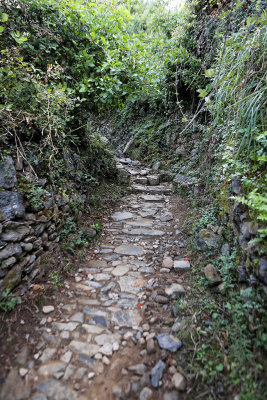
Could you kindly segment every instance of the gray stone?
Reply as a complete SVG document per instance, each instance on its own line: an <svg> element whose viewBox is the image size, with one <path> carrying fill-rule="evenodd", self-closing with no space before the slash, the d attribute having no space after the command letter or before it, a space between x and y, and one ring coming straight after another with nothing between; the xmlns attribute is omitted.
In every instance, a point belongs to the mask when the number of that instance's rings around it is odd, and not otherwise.
<svg viewBox="0 0 267 400"><path fill-rule="evenodd" d="M38 372L41 375L46 376L50 376L56 373L60 372L65 369L66 364L62 362L57 361L46 364L45 364L39 367ZM39 390L41 391L40 388Z"/></svg>
<svg viewBox="0 0 267 400"><path fill-rule="evenodd" d="M138 326L141 321L141 317L139 313L137 311L129 310L121 310L116 312L115 312L112 318L112 322L116 325L120 327L128 327L132 328L134 326Z"/></svg>
<svg viewBox="0 0 267 400"><path fill-rule="evenodd" d="M208 281L209 286L215 286L221 283L222 280L221 279L215 268L212 264L208 264L204 269L204 273L206 278Z"/></svg>
<svg viewBox="0 0 267 400"><path fill-rule="evenodd" d="M120 221L129 219L133 218L134 215L130 212L126 211L121 211L123 212L117 212L112 215L112 219L114 219L116 221Z"/></svg>
<svg viewBox="0 0 267 400"><path fill-rule="evenodd" d="M83 312L88 315L102 317L108 317L110 316L110 312L109 311L104 309L90 308L86 306L86 307L83 308Z"/></svg>
<svg viewBox="0 0 267 400"><path fill-rule="evenodd" d="M240 179L239 180L237 176L233 176L232 179L232 192L237 195L239 195L241 192L242 187L242 183Z"/></svg>
<svg viewBox="0 0 267 400"><path fill-rule="evenodd" d="M137 246L130 244L123 244L115 249L115 253L123 255L141 256L144 254L144 250L141 246Z"/></svg>
<svg viewBox="0 0 267 400"><path fill-rule="evenodd" d="M121 335L118 333L115 333L111 334L103 334L95 337L95 342L99 345L103 346L106 343L111 344L122 341L121 340Z"/></svg>
<svg viewBox="0 0 267 400"><path fill-rule="evenodd" d="M178 339L170 335L163 333L164 334L160 334L156 337L158 341L159 346L163 349L173 352L175 352L182 347L182 342Z"/></svg>
<svg viewBox="0 0 267 400"><path fill-rule="evenodd" d="M175 183L188 188L194 184L194 179L190 178L185 175L181 174L178 174L174 177L173 182Z"/></svg>
<svg viewBox="0 0 267 400"><path fill-rule="evenodd" d="M145 229L139 228L141 229L123 229L122 232L128 235L134 236L153 237L162 237L165 233L164 231L149 229Z"/></svg>
<svg viewBox="0 0 267 400"><path fill-rule="evenodd" d="M153 195L145 194L140 196L141 198L142 199L148 202L165 202L165 197L160 195Z"/></svg>
<svg viewBox="0 0 267 400"><path fill-rule="evenodd" d="M161 295L157 295L155 298L155 301L160 304L167 304L169 300L168 299L167 297Z"/></svg>
<svg viewBox="0 0 267 400"><path fill-rule="evenodd" d="M230 253L230 245L227 243L223 244L223 245L221 249L221 254L224 255L229 255Z"/></svg>
<svg viewBox="0 0 267 400"><path fill-rule="evenodd" d="M177 373L174 374L172 378L172 382L175 387L178 391L184 391L186 388L186 381L183 375L177 372Z"/></svg>
<svg viewBox="0 0 267 400"><path fill-rule="evenodd" d="M161 166L161 162L159 161L155 163L152 167L153 171L158 171L159 170Z"/></svg>
<svg viewBox="0 0 267 400"><path fill-rule="evenodd" d="M101 328L97 326L93 325L84 324L82 325L82 329L83 329L89 334L99 334L103 332L104 328Z"/></svg>
<svg viewBox="0 0 267 400"><path fill-rule="evenodd" d="M23 247L26 252L29 252L33 250L33 244L31 243L23 243Z"/></svg>
<svg viewBox="0 0 267 400"><path fill-rule="evenodd" d="M36 385L36 389L41 392L45 394L51 400L76 400L78 399L76 393L63 383L56 380L46 380Z"/></svg>
<svg viewBox="0 0 267 400"><path fill-rule="evenodd" d="M5 160L6 161L0 161L0 188L9 189L13 188L17 183L16 172L13 160L9 155Z"/></svg>
<svg viewBox="0 0 267 400"><path fill-rule="evenodd" d="M65 323L59 322L53 322L52 327L53 330L65 331L69 331L71 332L75 330L79 324L80 323L72 322Z"/></svg>
<svg viewBox="0 0 267 400"><path fill-rule="evenodd" d="M72 317L71 315L70 321L72 321L82 323L84 322L84 314L81 312L77 312L79 313L75 313Z"/></svg>
<svg viewBox="0 0 267 400"><path fill-rule="evenodd" d="M262 282L266 285L267 285L267 257L265 256L266 257L261 257L259 260L259 277Z"/></svg>
<svg viewBox="0 0 267 400"><path fill-rule="evenodd" d="M131 175L127 170L122 168L118 168L117 172L118 182L123 185L128 185L130 182Z"/></svg>
<svg viewBox="0 0 267 400"><path fill-rule="evenodd" d="M112 271L112 275L116 276L120 276L119 277L124 275L128 273L129 271L129 267L126 265L119 265Z"/></svg>
<svg viewBox="0 0 267 400"><path fill-rule="evenodd" d="M164 213L166 214L162 214L160 217L160 221L163 222L167 222L173 220L173 217L171 213Z"/></svg>
<svg viewBox="0 0 267 400"><path fill-rule="evenodd" d="M54 311L54 306L50 305L46 306L43 306L42 310L44 314L48 314Z"/></svg>
<svg viewBox="0 0 267 400"><path fill-rule="evenodd" d="M56 353L56 349L54 348L49 348L49 347L44 350L42 355L39 360L42 362L46 362L48 360Z"/></svg>
<svg viewBox="0 0 267 400"><path fill-rule="evenodd" d="M160 179L159 175L149 175L148 174L147 179L149 183L149 185L154 186L158 185L160 183Z"/></svg>
<svg viewBox="0 0 267 400"><path fill-rule="evenodd" d="M3 240L6 242L20 242L26 236L31 232L31 228L27 225L20 225L22 226L18 226L16 230L7 230L2 233L1 238Z"/></svg>
<svg viewBox="0 0 267 400"><path fill-rule="evenodd" d="M124 276L120 277L119 282L120 288L122 292L131 293L135 294L138 293L140 288L144 286L144 282L143 281L132 276L126 275L128 276Z"/></svg>
<svg viewBox="0 0 267 400"><path fill-rule="evenodd" d="M21 281L21 279L23 267L21 264L17 264L12 268L4 278L1 286L0 291L2 291L6 289L9 289L11 292Z"/></svg>
<svg viewBox="0 0 267 400"><path fill-rule="evenodd" d="M147 370L147 366L146 368L145 364L137 364L135 365L130 366L129 365L128 370L139 376L143 376L146 372Z"/></svg>
<svg viewBox="0 0 267 400"><path fill-rule="evenodd" d="M177 271L185 271L190 270L190 263L189 261L181 260L175 260L174 263L174 269Z"/></svg>
<svg viewBox="0 0 267 400"><path fill-rule="evenodd" d="M163 399L164 400L179 400L179 395L177 391L173 392L169 392L164 394Z"/></svg>
<svg viewBox="0 0 267 400"><path fill-rule="evenodd" d="M147 340L147 353L150 354L155 353L156 349L155 345L154 340L155 339L151 338Z"/></svg>
<svg viewBox="0 0 267 400"><path fill-rule="evenodd" d="M134 181L136 184L146 185L148 181L146 177L136 177Z"/></svg>
<svg viewBox="0 0 267 400"><path fill-rule="evenodd" d="M206 229L202 229L199 233L198 244L201 249L204 250L217 247L219 242L219 236L215 234L215 233L211 231Z"/></svg>
<svg viewBox="0 0 267 400"><path fill-rule="evenodd" d="M0 251L0 260L4 260L13 256L15 256L19 257L22 253L22 249L20 244L18 243L11 243L6 246Z"/></svg>
<svg viewBox="0 0 267 400"><path fill-rule="evenodd" d="M174 299L178 296L183 296L185 294L185 290L183 286L179 284L175 283L165 289L165 293L170 297L173 299Z"/></svg>
<svg viewBox="0 0 267 400"><path fill-rule="evenodd" d="M113 348L112 344L108 343L106 343L99 349L99 353L101 353L107 356L111 356L113 352Z"/></svg>
<svg viewBox="0 0 267 400"><path fill-rule="evenodd" d="M70 361L72 357L72 354L74 354L70 351L68 351L61 356L61 361L62 361L68 364Z"/></svg>
<svg viewBox="0 0 267 400"><path fill-rule="evenodd" d="M92 357L99 352L100 348L100 346L93 344L88 343L75 340L72 340L69 346L71 350L77 353L79 353L87 355L88 357Z"/></svg>
<svg viewBox="0 0 267 400"><path fill-rule="evenodd" d="M6 219L23 218L25 214L25 208L23 204L23 196L19 193L15 192L11 192L3 191L1 192L0 193L0 220L2 219Z"/></svg>
<svg viewBox="0 0 267 400"><path fill-rule="evenodd" d="M151 372L151 385L155 388L157 388L159 385L159 381L162 379L164 371L166 367L166 364L161 360L159 360L155 366L153 368Z"/></svg>
<svg viewBox="0 0 267 400"><path fill-rule="evenodd" d="M70 380L69 379L73 374L75 370L76 369L74 365L70 364L69 364L66 369L64 374L63 379L66 381Z"/></svg>
<svg viewBox="0 0 267 400"><path fill-rule="evenodd" d="M105 281L110 280L111 276L109 274L105 273L98 273L100 274L95 274L94 279L97 281L103 281L103 280Z"/></svg>
<svg viewBox="0 0 267 400"><path fill-rule="evenodd" d="M170 257L165 257L163 260L162 267L165 268L171 269L173 268L174 262L172 258Z"/></svg>
<svg viewBox="0 0 267 400"><path fill-rule="evenodd" d="M78 362L82 364L88 368L89 367L93 367L95 363L95 362L94 358L84 354L79 354L77 360Z"/></svg>
<svg viewBox="0 0 267 400"><path fill-rule="evenodd" d="M186 149L184 145L179 146L177 147L175 152L177 153L175 154L182 155L186 155Z"/></svg>

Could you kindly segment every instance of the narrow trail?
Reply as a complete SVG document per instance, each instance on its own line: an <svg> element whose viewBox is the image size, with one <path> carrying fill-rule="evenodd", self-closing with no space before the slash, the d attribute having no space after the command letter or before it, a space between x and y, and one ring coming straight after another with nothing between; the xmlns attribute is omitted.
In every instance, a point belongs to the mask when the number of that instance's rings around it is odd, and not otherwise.
<svg viewBox="0 0 267 400"><path fill-rule="evenodd" d="M129 159L121 159L118 166L127 170L131 175L131 192L123 198L103 230L99 245L90 251L84 267L78 270L74 280L65 281L66 296L59 292L55 308L47 309L36 329L42 332L42 338L36 349L36 354L25 362L26 367L19 370L26 385L22 388L30 400L65 400L158 399L171 400L184 399L185 380L176 363L177 353L182 344L172 333L172 326L175 319L172 315L173 299L184 294L187 288L182 286L184 276L190 269L190 263L184 260L182 252L183 243L179 241L179 222L176 217L171 184L160 182L160 175ZM6 392L1 400L16 400L12 391L12 377L9 384L5 384Z"/></svg>

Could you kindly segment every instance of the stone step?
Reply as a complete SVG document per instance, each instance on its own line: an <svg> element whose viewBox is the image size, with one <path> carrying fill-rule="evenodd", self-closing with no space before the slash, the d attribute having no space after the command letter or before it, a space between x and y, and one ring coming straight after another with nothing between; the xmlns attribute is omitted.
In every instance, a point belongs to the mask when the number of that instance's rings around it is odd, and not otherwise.
<svg viewBox="0 0 267 400"><path fill-rule="evenodd" d="M171 195L172 193L172 188L169 186L152 186L136 185L132 185L131 190L132 193L136 193L153 194L160 194Z"/></svg>

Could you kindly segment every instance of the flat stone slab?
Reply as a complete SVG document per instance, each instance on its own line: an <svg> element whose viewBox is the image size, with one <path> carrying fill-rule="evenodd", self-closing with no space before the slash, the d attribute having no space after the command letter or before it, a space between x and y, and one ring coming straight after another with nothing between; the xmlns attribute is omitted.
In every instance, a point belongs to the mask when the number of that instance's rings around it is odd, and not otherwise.
<svg viewBox="0 0 267 400"><path fill-rule="evenodd" d="M92 357L99 352L100 346L98 345L93 344L85 342L74 340L72 340L69 345L70 349L74 352L87 355L88 357Z"/></svg>
<svg viewBox="0 0 267 400"><path fill-rule="evenodd" d="M133 326L137 326L141 323L142 319L138 311L128 310L120 310L113 314L112 321L116 326L123 327L127 327L132 328Z"/></svg>
<svg viewBox="0 0 267 400"><path fill-rule="evenodd" d="M85 324L83 324L82 327L87 333L92 334L99 334L103 332L104 328L98 327L100 326Z"/></svg>
<svg viewBox="0 0 267 400"><path fill-rule="evenodd" d="M88 284L89 288L90 291L91 289L92 288L96 288L94 289L102 288L103 286L103 284L99 282L89 281L85 282Z"/></svg>
<svg viewBox="0 0 267 400"><path fill-rule="evenodd" d="M133 218L134 215L130 212L124 211L120 212L117 212L112 215L112 219L114 219L116 221L120 221L129 219Z"/></svg>
<svg viewBox="0 0 267 400"><path fill-rule="evenodd" d="M103 334L95 337L95 341L97 344L102 346L107 343L111 344L122 341L121 340L121 335L117 333L113 333L115 334Z"/></svg>
<svg viewBox="0 0 267 400"><path fill-rule="evenodd" d="M152 227L154 221L153 220L141 219L142 220L132 221L127 221L126 224L127 226L142 227Z"/></svg>
<svg viewBox="0 0 267 400"><path fill-rule="evenodd" d="M183 296L185 293L186 292L183 286L179 284L175 283L170 286L166 288L165 287L165 292L168 296L172 298L176 298L178 296Z"/></svg>
<svg viewBox="0 0 267 400"><path fill-rule="evenodd" d="M182 346L182 342L178 339L171 335L165 334L161 334L156 337L158 341L159 346L163 349L173 352L175 352Z"/></svg>
<svg viewBox="0 0 267 400"><path fill-rule="evenodd" d="M99 273L99 274L94 275L94 279L97 281L101 281L105 280L105 281L110 279L111 278L110 274L103 273Z"/></svg>
<svg viewBox="0 0 267 400"><path fill-rule="evenodd" d="M90 268L106 268L108 265L106 261L104 260L92 260L88 262L89 269Z"/></svg>
<svg viewBox="0 0 267 400"><path fill-rule="evenodd" d="M160 195L151 195L147 194L139 196L142 198L140 199L142 199L149 202L165 202L165 197Z"/></svg>
<svg viewBox="0 0 267 400"><path fill-rule="evenodd" d="M42 365L38 370L38 373L41 375L45 376L49 376L54 374L60 372L65 369L66 365L64 362L60 362L56 361L54 362L50 362L52 363Z"/></svg>
<svg viewBox="0 0 267 400"><path fill-rule="evenodd" d="M160 237L164 235L165 233L164 231L148 229L143 229L139 228L141 229L123 229L122 232L128 235L136 236L155 237Z"/></svg>
<svg viewBox="0 0 267 400"><path fill-rule="evenodd" d="M145 284L144 280L142 278L138 278L131 276L124 276L120 278L119 281L120 288L122 292L138 294L140 288L144 286Z"/></svg>
<svg viewBox="0 0 267 400"><path fill-rule="evenodd" d="M183 271L190 270L190 263L189 261L181 260L175 260L174 263L174 268L175 270L179 270Z"/></svg>
<svg viewBox="0 0 267 400"><path fill-rule="evenodd" d="M88 315L95 316L109 317L110 313L109 311L103 309L91 308L90 308L86 306L83 308L83 312Z"/></svg>
<svg viewBox="0 0 267 400"><path fill-rule="evenodd" d="M53 322L52 325L52 330L66 331L70 331L70 332L75 330L79 324L80 323L74 322L63 323L61 322Z"/></svg>
<svg viewBox="0 0 267 400"><path fill-rule="evenodd" d="M130 268L126 265L119 265L112 271L112 275L116 276L117 277L123 276L124 275L128 273Z"/></svg>
<svg viewBox="0 0 267 400"><path fill-rule="evenodd" d="M130 244L124 244L116 248L115 249L115 253L123 255L141 256L144 254L144 250L141 246L137 246Z"/></svg>
<svg viewBox="0 0 267 400"><path fill-rule="evenodd" d="M62 382L55 380L46 380L36 385L35 389L44 394L52 400L76 400L78 399L78 395Z"/></svg>
<svg viewBox="0 0 267 400"><path fill-rule="evenodd" d="M160 186L149 186L137 185L133 185L132 188L132 192L137 193L157 194L170 194L172 193L172 189L170 187Z"/></svg>

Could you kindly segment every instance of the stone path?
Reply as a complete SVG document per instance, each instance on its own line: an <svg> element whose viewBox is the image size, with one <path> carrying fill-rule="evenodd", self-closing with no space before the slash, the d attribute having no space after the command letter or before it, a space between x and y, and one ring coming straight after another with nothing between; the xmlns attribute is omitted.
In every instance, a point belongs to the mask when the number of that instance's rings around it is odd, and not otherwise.
<svg viewBox="0 0 267 400"><path fill-rule="evenodd" d="M169 326L172 299L184 295L185 289L178 278L190 268L190 263L182 258L168 256L173 245L184 246L173 237L175 224L170 205L171 185L163 182L161 176L135 162L128 159L121 159L118 166L131 176L131 193L124 198L104 228L100 243L94 250L93 257L89 257L86 268L79 269L73 281L65 281L65 286L68 290L69 301L63 302L59 295L57 307L47 305L43 309L44 315L37 329L42 332L42 338L31 360L19 369L19 374L28 383L30 400L57 400L160 399L169 400L182 399L186 383L184 376L176 367L175 354L183 344L173 335L175 329ZM6 400L15 400L7 394Z"/></svg>

